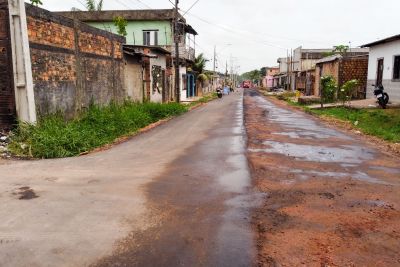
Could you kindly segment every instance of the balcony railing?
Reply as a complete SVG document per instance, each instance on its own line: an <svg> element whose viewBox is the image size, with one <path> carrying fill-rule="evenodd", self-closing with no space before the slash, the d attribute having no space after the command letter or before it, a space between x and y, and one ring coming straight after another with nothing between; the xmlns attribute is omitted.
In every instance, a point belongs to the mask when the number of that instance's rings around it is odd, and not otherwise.
<svg viewBox="0 0 400 267"><path fill-rule="evenodd" d="M193 61L195 60L195 49L190 47L187 47L183 44L179 46L179 55L181 59L183 59ZM173 57L175 54L175 47L173 46L171 50Z"/></svg>

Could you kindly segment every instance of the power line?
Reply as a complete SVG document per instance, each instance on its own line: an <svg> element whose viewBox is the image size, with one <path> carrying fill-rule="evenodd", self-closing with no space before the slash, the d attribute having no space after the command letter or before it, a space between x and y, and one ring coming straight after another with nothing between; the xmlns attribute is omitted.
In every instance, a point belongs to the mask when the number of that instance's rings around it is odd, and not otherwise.
<svg viewBox="0 0 400 267"><path fill-rule="evenodd" d="M226 31L228 31L234 33L247 34L247 35L251 34L261 35L268 36L273 38L284 39L291 41L295 41L304 42L323 44L324 43L316 41L308 40L304 40L289 38L280 36L276 36L259 32L255 32L253 31L251 32L247 30L243 30L235 28L230 27L228 26L215 23L209 21L205 19L191 13L187 13L190 15L206 23L220 28ZM264 40L264 44L266 45L284 49L288 49L279 45L269 43ZM255 37L252 35L252 39L253 38Z"/></svg>
<svg viewBox="0 0 400 267"><path fill-rule="evenodd" d="M196 0L190 7L189 9L184 12L183 16L185 16L197 3L201 0Z"/></svg>

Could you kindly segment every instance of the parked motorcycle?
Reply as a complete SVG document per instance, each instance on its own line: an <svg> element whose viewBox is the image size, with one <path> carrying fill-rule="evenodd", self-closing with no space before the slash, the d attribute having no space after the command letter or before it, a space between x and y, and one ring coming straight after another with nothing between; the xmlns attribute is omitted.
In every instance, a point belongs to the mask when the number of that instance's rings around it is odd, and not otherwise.
<svg viewBox="0 0 400 267"><path fill-rule="evenodd" d="M374 93L374 94L377 99L380 106L384 109L386 109L386 105L388 104L389 100L389 96L388 94L384 92L384 87L381 85L375 86Z"/></svg>
<svg viewBox="0 0 400 267"><path fill-rule="evenodd" d="M221 89L217 89L217 92L216 90L218 98L222 98L223 94L223 93Z"/></svg>

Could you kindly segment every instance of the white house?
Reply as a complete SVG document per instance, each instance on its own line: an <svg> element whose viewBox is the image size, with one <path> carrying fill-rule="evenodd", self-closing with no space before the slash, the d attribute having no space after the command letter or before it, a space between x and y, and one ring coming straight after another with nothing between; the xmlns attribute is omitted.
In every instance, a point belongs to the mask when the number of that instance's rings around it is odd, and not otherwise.
<svg viewBox="0 0 400 267"><path fill-rule="evenodd" d="M370 47L368 77L367 98L371 98L374 97L373 92L373 85L377 85L382 84L389 95L391 100L400 101L400 35L396 35L391 37L363 45L362 47Z"/></svg>

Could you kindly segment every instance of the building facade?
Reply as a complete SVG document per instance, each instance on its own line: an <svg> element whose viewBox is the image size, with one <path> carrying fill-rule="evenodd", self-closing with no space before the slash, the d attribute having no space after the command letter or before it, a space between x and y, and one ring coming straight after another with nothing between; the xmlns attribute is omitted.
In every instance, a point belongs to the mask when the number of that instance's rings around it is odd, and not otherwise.
<svg viewBox="0 0 400 267"><path fill-rule="evenodd" d="M369 47L370 49L368 72L367 93L367 98L373 98L374 85L383 85L391 100L400 101L400 35L396 35L388 38L364 45L361 47Z"/></svg>
<svg viewBox="0 0 400 267"><path fill-rule="evenodd" d="M79 20L97 28L115 33L119 32L114 23L114 18L119 17L124 18L127 22L126 30L127 34L126 39L126 44L134 46L160 47L170 52L174 58L175 52L174 36L180 36L179 50L180 58L179 62L173 61L174 66L179 63L180 75L180 79L186 79L180 81L180 97L183 102L192 97L192 91L196 92L196 83L191 82L192 76L187 74L187 68L195 61L195 37L197 33L191 26L187 24L185 18L180 15L179 32L175 34L174 27L175 9L156 9L154 10L135 10L113 11L80 11L58 12L58 14ZM165 78L165 84L169 84L173 89L175 82L175 67ZM176 92L167 87L169 98L163 98L167 101L176 100ZM153 95L150 96L151 99L160 99L157 95L157 91L151 91ZM166 61L161 63L162 59L158 62L163 66L167 65Z"/></svg>
<svg viewBox="0 0 400 267"><path fill-rule="evenodd" d="M354 95L353 94L353 98L362 99L366 98L367 79L368 65L368 55L348 56L336 55L324 58L316 62L316 72L315 70L316 80L314 92L314 95L319 96L321 92L320 91L320 85L321 77L326 76L332 76L340 87L347 81L355 79L359 82Z"/></svg>

